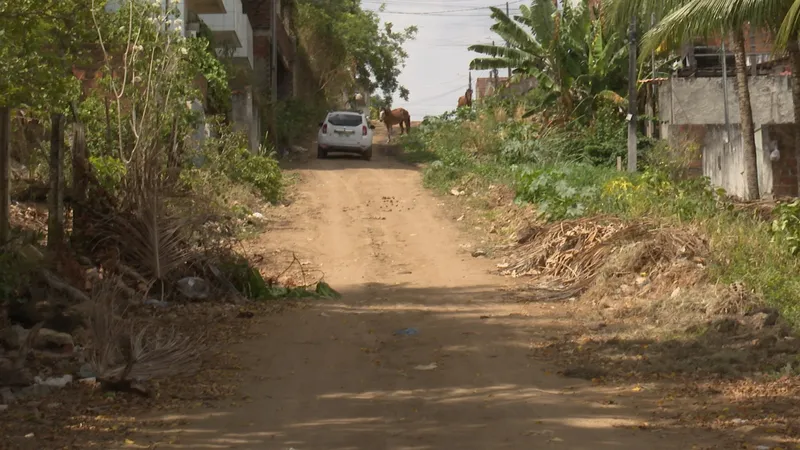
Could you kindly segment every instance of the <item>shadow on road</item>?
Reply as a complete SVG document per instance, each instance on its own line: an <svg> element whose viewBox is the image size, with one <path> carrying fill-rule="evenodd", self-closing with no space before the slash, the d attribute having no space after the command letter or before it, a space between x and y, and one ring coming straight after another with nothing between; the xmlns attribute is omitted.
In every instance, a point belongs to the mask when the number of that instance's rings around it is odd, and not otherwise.
<svg viewBox="0 0 800 450"><path fill-rule="evenodd" d="M343 289L341 300L315 300L313 309L293 309L281 316L267 317L257 327L263 337L242 345L243 367L249 367L244 388L246 405L218 405L213 408L157 417L170 425L148 431L151 440L161 442L157 448L320 449L416 449L528 449L533 448L618 449L732 448L719 435L690 427L678 427L653 419L658 407L648 392L633 392L630 385L604 386L558 375L555 368L536 359L532 348L552 337L571 332L567 327L541 314L530 314L497 286L424 287L372 284Z"/></svg>

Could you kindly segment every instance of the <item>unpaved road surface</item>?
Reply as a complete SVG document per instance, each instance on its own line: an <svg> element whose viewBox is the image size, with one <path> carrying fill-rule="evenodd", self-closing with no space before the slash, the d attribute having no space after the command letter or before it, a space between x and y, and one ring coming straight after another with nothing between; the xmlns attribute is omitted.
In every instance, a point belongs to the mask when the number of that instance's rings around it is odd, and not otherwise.
<svg viewBox="0 0 800 450"><path fill-rule="evenodd" d="M326 280L344 296L335 300L313 300L314 307L292 309L256 324L261 337L241 345L247 400L164 420L183 419L171 426L150 431L149 442L160 442L151 448L344 450L509 449L647 449L728 448L717 437L698 430L639 426L653 418L646 404L585 381L561 377L548 365L529 356L531 344L568 331L556 328L546 314L552 306L516 304L504 289L514 281L492 274L493 262L473 257L461 246L465 241L458 224L447 218L442 202L423 189L419 172L388 157L379 147L372 162L346 158L308 161L299 170L298 199L287 209L292 219L264 237L266 245L292 250L324 273ZM416 334L396 333L414 327ZM149 439L137 437L137 445Z"/></svg>

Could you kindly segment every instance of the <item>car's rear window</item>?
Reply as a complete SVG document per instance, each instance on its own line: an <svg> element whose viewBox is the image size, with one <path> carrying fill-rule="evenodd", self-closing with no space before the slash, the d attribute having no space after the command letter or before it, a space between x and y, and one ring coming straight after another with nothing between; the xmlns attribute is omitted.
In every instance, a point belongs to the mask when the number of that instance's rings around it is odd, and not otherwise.
<svg viewBox="0 0 800 450"><path fill-rule="evenodd" d="M357 114L335 113L328 116L328 122L335 126L357 126L362 124L362 116Z"/></svg>

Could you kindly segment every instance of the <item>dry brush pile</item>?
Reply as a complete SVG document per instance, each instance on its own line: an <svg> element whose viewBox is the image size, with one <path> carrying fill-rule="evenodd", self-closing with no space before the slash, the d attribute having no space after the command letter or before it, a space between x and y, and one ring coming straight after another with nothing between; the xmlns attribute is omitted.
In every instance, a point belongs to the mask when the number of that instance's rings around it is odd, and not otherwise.
<svg viewBox="0 0 800 450"><path fill-rule="evenodd" d="M697 233L677 228L666 228L650 222L628 222L610 217L593 217L559 222L532 229L525 241L508 256L510 261L501 267L504 274L515 276L534 275L560 280L564 286L560 295L572 296L584 292L600 273L613 254L628 244L639 243L639 251L630 255L625 267L618 267L620 271L636 273L646 272L655 275L678 259L693 259L702 260L708 253L708 242Z"/></svg>

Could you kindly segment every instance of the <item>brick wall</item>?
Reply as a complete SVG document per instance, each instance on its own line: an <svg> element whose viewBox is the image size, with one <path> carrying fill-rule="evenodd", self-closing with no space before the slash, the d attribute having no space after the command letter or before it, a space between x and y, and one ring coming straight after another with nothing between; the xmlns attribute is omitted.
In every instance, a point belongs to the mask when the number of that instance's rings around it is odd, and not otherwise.
<svg viewBox="0 0 800 450"><path fill-rule="evenodd" d="M772 140L776 141L780 154L780 160L772 163L773 177L773 192L776 197L792 197L797 196L798 190L797 155L794 150L794 142L793 129L794 125L791 124L769 125L769 135Z"/></svg>

